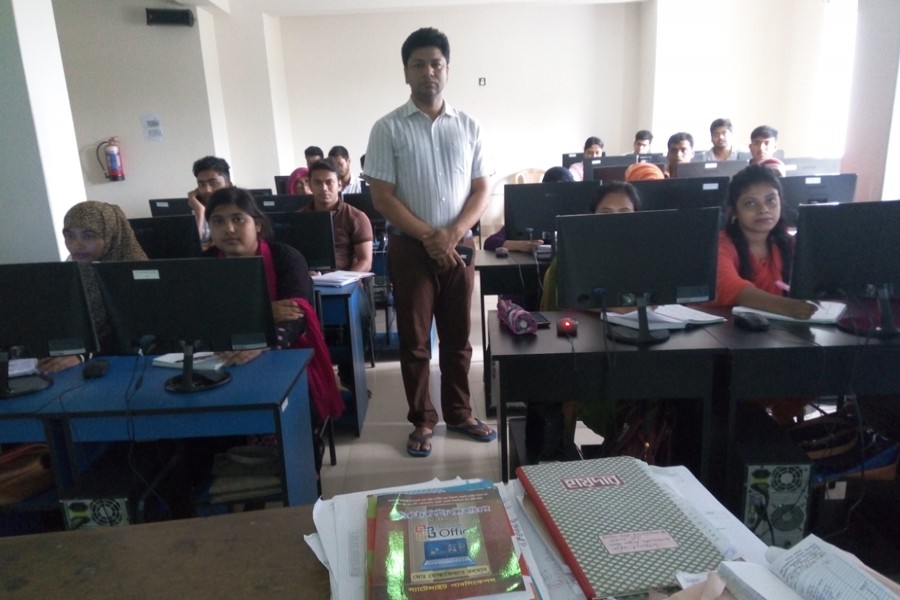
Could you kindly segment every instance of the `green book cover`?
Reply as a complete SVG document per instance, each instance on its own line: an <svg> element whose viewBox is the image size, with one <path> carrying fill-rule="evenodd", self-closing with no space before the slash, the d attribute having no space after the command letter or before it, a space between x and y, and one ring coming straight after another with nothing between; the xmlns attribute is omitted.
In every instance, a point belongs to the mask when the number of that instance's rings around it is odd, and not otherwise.
<svg viewBox="0 0 900 600"><path fill-rule="evenodd" d="M449 600L509 593L511 598L528 597L517 550L513 542L513 534L503 502L495 487L461 491L414 493L403 492L370 497L369 512L368 597L373 600L405 600L428 599Z"/></svg>
<svg viewBox="0 0 900 600"><path fill-rule="evenodd" d="M716 547L651 476L644 462L629 457L613 458L522 466L517 471L518 478L587 597L596 598L644 593L649 590L677 586L675 571L703 572L715 569L723 557Z"/></svg>

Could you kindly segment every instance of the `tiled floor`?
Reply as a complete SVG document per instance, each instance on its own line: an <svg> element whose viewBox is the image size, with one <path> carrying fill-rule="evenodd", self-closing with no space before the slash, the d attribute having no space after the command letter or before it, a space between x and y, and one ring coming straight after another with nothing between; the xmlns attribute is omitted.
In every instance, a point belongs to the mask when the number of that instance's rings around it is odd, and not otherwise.
<svg viewBox="0 0 900 600"><path fill-rule="evenodd" d="M406 419L407 406L404 394L398 361L380 359L374 368L366 369L367 385L372 394L365 423L360 438L348 430L336 429L337 465L331 466L326 462L321 472L323 494L326 499L339 494L418 482L437 477L443 479L455 477L500 480L499 446L497 441L486 443L473 441L459 434L448 433L442 421L435 430L432 440L433 453L427 458L411 458L405 451L407 435L414 429ZM496 428L496 419L486 417L482 379L483 359L477 277L472 306L472 334L473 358L469 376L474 415ZM439 371L435 352L432 362L431 390L434 402L439 411ZM384 331L383 311L380 312L377 330ZM486 306L494 306L495 300Z"/></svg>

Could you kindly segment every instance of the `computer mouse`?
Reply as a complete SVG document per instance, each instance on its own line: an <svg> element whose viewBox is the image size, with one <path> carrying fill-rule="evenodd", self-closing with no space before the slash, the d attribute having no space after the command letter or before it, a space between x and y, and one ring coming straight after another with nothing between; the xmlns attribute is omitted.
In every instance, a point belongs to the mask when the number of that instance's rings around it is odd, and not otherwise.
<svg viewBox="0 0 900 600"><path fill-rule="evenodd" d="M107 374L109 366L109 362L102 359L94 359L84 364L82 371L82 375L84 379L93 379L102 377Z"/></svg>
<svg viewBox="0 0 900 600"><path fill-rule="evenodd" d="M560 317L557 321L557 335L562 336L576 336L577 334L578 321L571 317Z"/></svg>
<svg viewBox="0 0 900 600"><path fill-rule="evenodd" d="M504 258L509 256L509 250L502 246L500 246L495 249L495 254L497 257Z"/></svg>
<svg viewBox="0 0 900 600"><path fill-rule="evenodd" d="M767 318L761 315L753 313L737 312L739 313L733 313L733 321L736 327L753 332L759 332L768 330L769 326L769 322Z"/></svg>

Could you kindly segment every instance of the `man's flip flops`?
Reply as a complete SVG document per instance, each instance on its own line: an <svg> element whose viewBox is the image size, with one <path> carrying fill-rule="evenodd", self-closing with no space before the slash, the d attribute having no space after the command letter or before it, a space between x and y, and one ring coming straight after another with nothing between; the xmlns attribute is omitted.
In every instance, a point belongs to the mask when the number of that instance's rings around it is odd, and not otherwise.
<svg viewBox="0 0 900 600"><path fill-rule="evenodd" d="M433 434L430 433L422 435L420 435L413 432L408 435L408 442L412 441L417 443L420 448L416 449L412 448L407 442L406 450L409 455L413 457L427 457L431 454L432 448L430 441Z"/></svg>
<svg viewBox="0 0 900 600"><path fill-rule="evenodd" d="M497 438L497 432L491 429L481 421L476 418L476 422L471 424L465 423L456 426L447 424L447 430L453 432L462 434L474 440L482 442L490 442Z"/></svg>

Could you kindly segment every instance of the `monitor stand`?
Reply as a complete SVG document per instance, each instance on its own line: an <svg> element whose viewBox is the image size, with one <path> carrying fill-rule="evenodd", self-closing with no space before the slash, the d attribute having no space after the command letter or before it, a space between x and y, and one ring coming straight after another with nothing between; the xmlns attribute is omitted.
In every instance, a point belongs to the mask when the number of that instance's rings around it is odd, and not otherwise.
<svg viewBox="0 0 900 600"><path fill-rule="evenodd" d="M169 379L165 383L165 389L170 392L179 393L190 393L208 390L230 382L232 378L230 372L209 370L193 371L193 359L195 348L195 343L183 343L183 349L184 355L182 373Z"/></svg>
<svg viewBox="0 0 900 600"><path fill-rule="evenodd" d="M884 285L878 287L874 298L867 298L855 299L848 303L847 311L838 321L837 325L839 329L856 335L881 339L889 339L899 336L900 332L895 324L900 323L900 300L891 298L890 286Z"/></svg>
<svg viewBox="0 0 900 600"><path fill-rule="evenodd" d="M609 327L607 336L611 339L624 344L635 345L652 345L664 342L669 339L670 335L669 331L665 329L650 331L647 314L648 300L649 294L643 294L638 296L637 302L638 318L639 328L637 330L626 327L614 325Z"/></svg>

